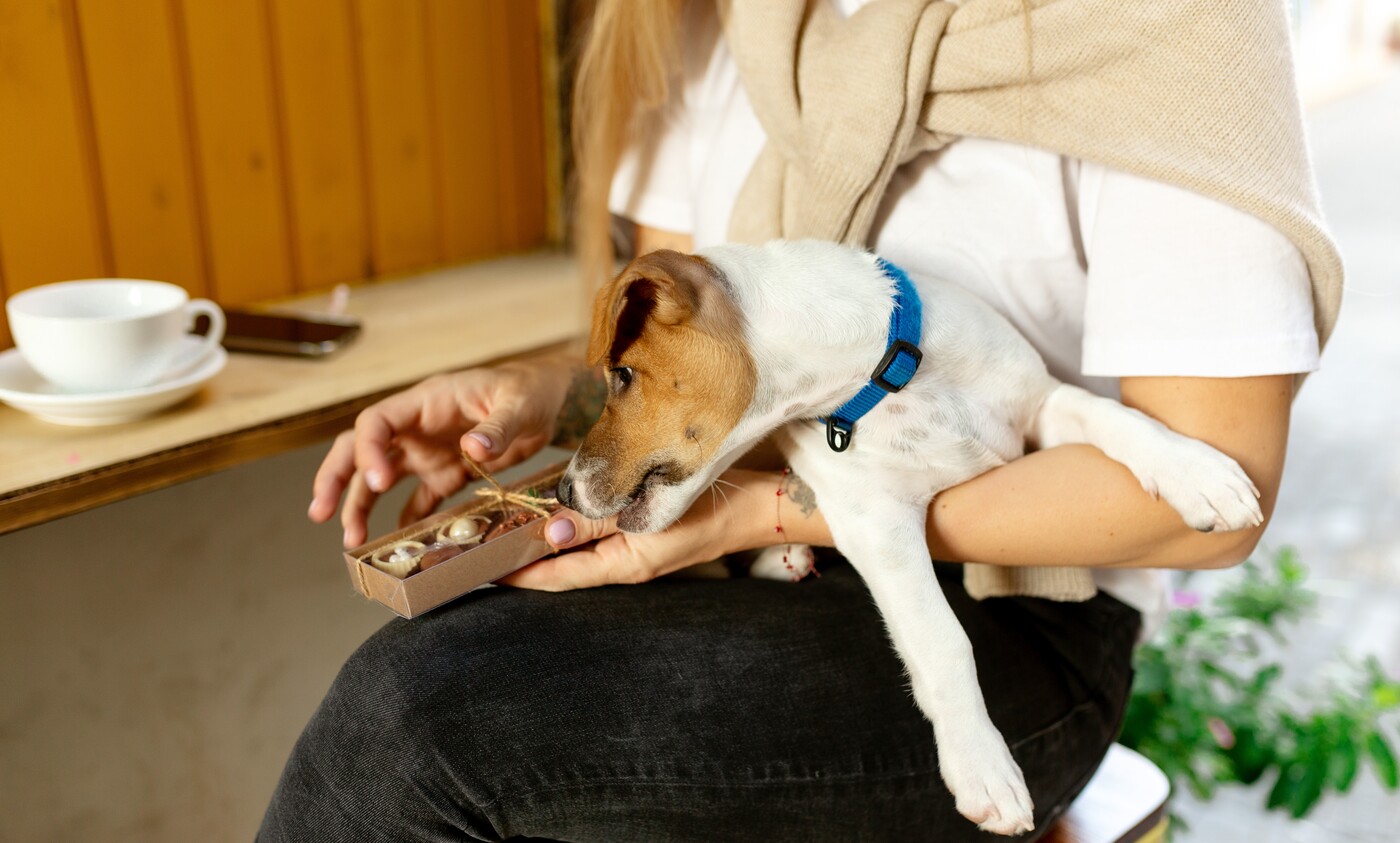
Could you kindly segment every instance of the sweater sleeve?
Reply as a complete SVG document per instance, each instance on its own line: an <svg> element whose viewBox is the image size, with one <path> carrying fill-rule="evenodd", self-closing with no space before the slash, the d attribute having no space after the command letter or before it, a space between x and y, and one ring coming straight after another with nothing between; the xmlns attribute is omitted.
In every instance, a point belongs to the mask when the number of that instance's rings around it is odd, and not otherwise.
<svg viewBox="0 0 1400 843"><path fill-rule="evenodd" d="M1080 177L1080 220L1088 271L1082 365L1085 376L1185 376L1234 377L1308 372L1318 368L1318 349L1308 271L1301 253L1283 234L1251 215L1194 192L1085 162Z"/></svg>

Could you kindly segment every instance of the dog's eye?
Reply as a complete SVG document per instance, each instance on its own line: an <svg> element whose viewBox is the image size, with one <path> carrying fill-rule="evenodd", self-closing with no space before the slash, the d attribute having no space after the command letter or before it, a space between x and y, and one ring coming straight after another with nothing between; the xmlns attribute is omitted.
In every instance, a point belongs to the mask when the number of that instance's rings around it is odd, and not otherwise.
<svg viewBox="0 0 1400 843"><path fill-rule="evenodd" d="M614 367L610 371L614 378L614 387L617 392L625 389L632 383L633 377L633 370L629 367Z"/></svg>

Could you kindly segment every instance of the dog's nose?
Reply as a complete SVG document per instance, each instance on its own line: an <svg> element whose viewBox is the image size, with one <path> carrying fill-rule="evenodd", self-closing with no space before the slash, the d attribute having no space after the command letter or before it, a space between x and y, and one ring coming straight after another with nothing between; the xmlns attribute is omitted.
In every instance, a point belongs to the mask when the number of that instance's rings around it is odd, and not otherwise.
<svg viewBox="0 0 1400 843"><path fill-rule="evenodd" d="M556 495L557 499L565 506L571 509L574 509L573 490L573 479L567 474L557 483Z"/></svg>

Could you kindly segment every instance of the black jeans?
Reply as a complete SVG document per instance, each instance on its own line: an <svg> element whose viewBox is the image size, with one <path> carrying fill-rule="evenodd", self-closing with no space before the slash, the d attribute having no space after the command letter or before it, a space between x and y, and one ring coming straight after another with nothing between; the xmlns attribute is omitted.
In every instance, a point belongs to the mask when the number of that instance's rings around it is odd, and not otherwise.
<svg viewBox="0 0 1400 843"><path fill-rule="evenodd" d="M486 841L540 838L564 841L1000 841L961 818L940 778L931 727L916 707L868 592L849 564L829 555L821 565L822 576L794 584L751 579L659 582L554 594L500 588L484 590L414 621L393 620L349 659L293 751L264 819L261 841ZM939 565L939 580L971 640L990 713L1027 776L1040 834L1084 786L1117 732L1131 681L1130 655L1140 622L1137 612L1105 594L1079 605L1016 597L973 602L961 587L961 568Z"/></svg>

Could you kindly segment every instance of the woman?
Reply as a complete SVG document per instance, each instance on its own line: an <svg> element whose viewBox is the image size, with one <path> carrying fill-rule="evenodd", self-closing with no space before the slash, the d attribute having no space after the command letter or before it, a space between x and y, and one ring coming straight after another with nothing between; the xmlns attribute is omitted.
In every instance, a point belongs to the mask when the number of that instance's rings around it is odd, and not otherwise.
<svg viewBox="0 0 1400 843"><path fill-rule="evenodd" d="M550 542L571 551L516 572L504 588L478 593L423 618L389 623L350 659L296 747L266 816L261 839L859 840L982 839L940 782L931 730L914 705L867 593L851 569L829 553L819 561L820 576L795 585L756 580L658 581L660 575L772 541L777 520L792 541L831 545L820 511L799 477L778 497L781 471L759 461L726 474L725 496L704 496L678 525L659 535L628 536L565 511L549 521ZM1267 515L1280 483L1295 375L1316 368L1318 348L1307 263L1288 237L1256 218L1203 195L1088 161L1005 141L967 137L903 160L879 195L864 243L911 274L942 275L982 296L1027 334L1057 377L1120 399L1237 459L1257 485ZM1233 565L1249 555L1263 528L1216 536L1192 532L1170 508L1146 495L1127 471L1092 448L1071 445L1033 453L941 494L928 514L928 541L946 594L972 641L988 709L1026 774L1040 833L1083 787L1116 733L1130 684L1131 647L1163 606L1159 568L1203 569ZM578 87L582 238L590 266L606 264L607 209L635 227L635 249L700 247L727 239L735 206L767 138L712 4L691 2L677 21L672 3L600 2ZM561 356L436 377L367 410L333 446L317 476L310 518L328 521L340 500L347 547L364 541L366 516L379 494L410 475L421 481L401 517L419 519L467 481L458 447L494 471L577 431L579 399L598 379ZM958 563L1093 568L1099 595L1081 603L1022 596L969 599ZM860 0L823 0L845 17L866 13Z"/></svg>

